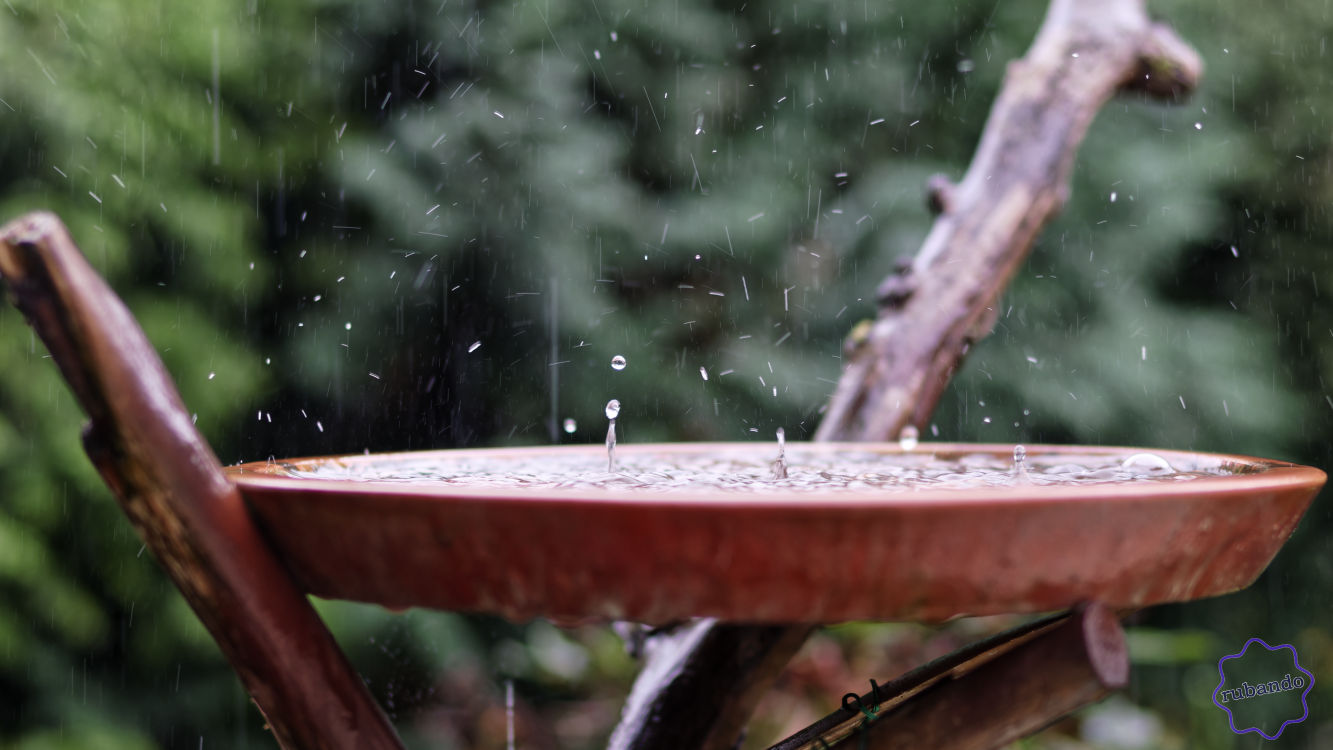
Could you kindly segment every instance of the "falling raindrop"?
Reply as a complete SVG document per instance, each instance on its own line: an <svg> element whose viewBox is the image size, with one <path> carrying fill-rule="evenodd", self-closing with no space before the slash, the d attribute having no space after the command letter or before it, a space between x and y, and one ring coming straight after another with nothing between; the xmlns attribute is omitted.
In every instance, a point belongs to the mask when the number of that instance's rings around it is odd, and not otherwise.
<svg viewBox="0 0 1333 750"><path fill-rule="evenodd" d="M507 737L507 750L515 750L514 696L514 685L512 679L506 679L505 684L506 731Z"/></svg>
<svg viewBox="0 0 1333 750"><path fill-rule="evenodd" d="M705 368L701 366L699 370L701 376L704 381L708 381L708 374Z"/></svg>
<svg viewBox="0 0 1333 750"><path fill-rule="evenodd" d="M571 418L566 418L563 422L563 429L566 434L573 434L577 428L577 424L575 420Z"/></svg>
<svg viewBox="0 0 1333 750"><path fill-rule="evenodd" d="M605 408L605 413L607 418L613 420L617 418L620 410L620 402L615 399L611 399L607 404Z"/></svg>
<svg viewBox="0 0 1333 750"><path fill-rule="evenodd" d="M481 341L475 341L468 347L467 352L471 353L477 350L481 345Z"/></svg>
<svg viewBox="0 0 1333 750"><path fill-rule="evenodd" d="M912 451L918 446L919 431L915 426L909 424L902 429L899 436L899 445L902 451Z"/></svg>
<svg viewBox="0 0 1333 750"><path fill-rule="evenodd" d="M624 370L627 365L627 361L625 357L621 355L615 355L611 361L611 366L614 370L619 371Z"/></svg>

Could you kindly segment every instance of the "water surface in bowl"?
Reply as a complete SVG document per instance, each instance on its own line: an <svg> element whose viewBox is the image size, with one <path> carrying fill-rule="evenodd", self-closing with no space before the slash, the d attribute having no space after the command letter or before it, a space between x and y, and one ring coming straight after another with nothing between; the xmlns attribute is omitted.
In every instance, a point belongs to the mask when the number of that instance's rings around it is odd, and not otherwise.
<svg viewBox="0 0 1333 750"><path fill-rule="evenodd" d="M751 453L733 450L704 453L674 452L627 452L617 457L615 471L607 471L607 458L594 452L542 453L499 455L482 451L473 456L464 451L449 457L352 458L308 463L279 464L284 475L298 478L442 485L475 488L516 488L542 490L618 489L667 493L709 491L761 494L799 492L862 491L905 492L960 488L1182 482L1203 478L1255 472L1259 467L1202 459L1183 465L1188 459L1172 454L1171 461L1152 453L1095 454L1027 453L1019 446L1013 458L986 453L935 455L925 444L917 451L901 452L807 450L796 446L786 450L781 470L776 465L777 451L756 445Z"/></svg>

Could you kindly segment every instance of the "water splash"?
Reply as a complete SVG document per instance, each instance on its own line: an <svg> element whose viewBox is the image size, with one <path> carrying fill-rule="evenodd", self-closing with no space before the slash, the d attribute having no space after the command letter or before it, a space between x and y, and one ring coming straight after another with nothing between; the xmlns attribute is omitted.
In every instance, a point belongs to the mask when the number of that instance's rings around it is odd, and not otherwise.
<svg viewBox="0 0 1333 750"><path fill-rule="evenodd" d="M770 468L774 479L786 479L788 475L787 467L785 461L785 428L779 427L776 431L776 436L778 444L778 457L771 463Z"/></svg>
<svg viewBox="0 0 1333 750"><path fill-rule="evenodd" d="M614 450L616 442L615 426L615 422L620 410L620 402L615 399L611 399L607 404L605 408L605 414L609 421L609 425L606 440L608 460L607 473L615 472L615 461Z"/></svg>
<svg viewBox="0 0 1333 750"><path fill-rule="evenodd" d="M1013 455L1014 468L1013 473L1015 484L1027 484L1031 482L1027 469L1027 453L1026 448L1020 444L1014 446Z"/></svg>
<svg viewBox="0 0 1333 750"><path fill-rule="evenodd" d="M613 370L620 371L624 370L627 365L627 361L625 357L621 355L615 355L611 361L611 366Z"/></svg>
<svg viewBox="0 0 1333 750"><path fill-rule="evenodd" d="M899 436L899 447L905 452L913 451L918 446L919 440L919 431L915 426L909 424L902 429Z"/></svg>

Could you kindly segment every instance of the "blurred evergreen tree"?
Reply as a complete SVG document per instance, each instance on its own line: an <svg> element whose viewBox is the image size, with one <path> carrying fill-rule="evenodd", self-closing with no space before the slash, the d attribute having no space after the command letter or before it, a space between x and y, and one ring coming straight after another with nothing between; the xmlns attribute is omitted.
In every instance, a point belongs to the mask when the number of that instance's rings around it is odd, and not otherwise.
<svg viewBox="0 0 1333 750"><path fill-rule="evenodd" d="M1039 1L984 5L841 2L357 2L88 4L13 0L0 13L0 207L5 219L33 207L55 210L140 319L223 461L301 454L600 439L604 401L620 399L622 439L768 439L779 425L795 438L810 432L837 377L843 335L873 312L873 289L897 257L915 252L930 225L922 189L928 174L962 175L1008 62L1025 51L1046 7ZM1099 116L1079 157L1070 201L1013 285L995 335L978 346L935 417L939 439L1111 443L1242 452L1328 465L1330 316L1318 289L1328 285L1331 179L1325 42L1333 25L1324 3L1290 2L1280 10L1175 1L1153 5L1202 51L1208 66L1204 89L1175 109L1119 100ZM24 747L165 747L268 742L216 650L147 557L77 447L78 412L19 315L3 309L0 324L0 744ZM322 604L373 686L414 738L479 747L495 738L429 702L458 700L510 675L530 702L556 713L575 703L597 717L557 735L564 746L597 745L627 668L602 630L578 635L590 665L571 671L552 629L416 612L390 622L371 608ZM1181 718L1195 743L1224 747L1199 688L1199 645L1266 633L1333 660L1320 588L1333 579L1333 561L1317 541L1329 514L1317 505L1300 536L1256 589L1214 602L1157 610L1154 623L1187 629L1189 660L1159 659L1136 696ZM1331 703L1318 686L1311 716Z"/></svg>

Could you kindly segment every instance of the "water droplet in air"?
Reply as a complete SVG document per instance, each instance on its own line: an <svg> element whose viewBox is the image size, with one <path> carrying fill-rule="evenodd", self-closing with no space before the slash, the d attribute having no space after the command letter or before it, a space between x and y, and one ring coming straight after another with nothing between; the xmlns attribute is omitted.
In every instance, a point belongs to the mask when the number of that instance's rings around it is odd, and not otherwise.
<svg viewBox="0 0 1333 750"><path fill-rule="evenodd" d="M577 428L577 424L575 420L571 418L566 418L563 423L563 431L568 434L573 434Z"/></svg>
<svg viewBox="0 0 1333 750"><path fill-rule="evenodd" d="M780 457L785 454L785 428L779 427L776 431L776 436L778 444Z"/></svg>
<svg viewBox="0 0 1333 750"><path fill-rule="evenodd" d="M1122 469L1143 475L1157 475L1175 473L1174 468L1162 457L1149 453L1137 453L1126 458L1121 465Z"/></svg>
<svg viewBox="0 0 1333 750"><path fill-rule="evenodd" d="M605 414L607 418L612 420L617 418L620 410L620 402L615 399L611 399L607 404L605 408Z"/></svg>
<svg viewBox="0 0 1333 750"><path fill-rule="evenodd" d="M628 364L626 358L621 355L615 355L611 361L611 366L614 370L619 371L624 370Z"/></svg>
<svg viewBox="0 0 1333 750"><path fill-rule="evenodd" d="M912 451L917 447L919 434L918 429L913 425L909 424L902 429L899 436L899 445L902 451Z"/></svg>
<svg viewBox="0 0 1333 750"><path fill-rule="evenodd" d="M481 345L481 341L476 341L470 345L467 350L468 353L471 353L478 349Z"/></svg>
<svg viewBox="0 0 1333 750"><path fill-rule="evenodd" d="M708 381L708 373L704 367L700 367L699 371L701 376L704 381Z"/></svg>

